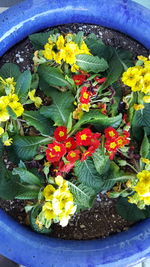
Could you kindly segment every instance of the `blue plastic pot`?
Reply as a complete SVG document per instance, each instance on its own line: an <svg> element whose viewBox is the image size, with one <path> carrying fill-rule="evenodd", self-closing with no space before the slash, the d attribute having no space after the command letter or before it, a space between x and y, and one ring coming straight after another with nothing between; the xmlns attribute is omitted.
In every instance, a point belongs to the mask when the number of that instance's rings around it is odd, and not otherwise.
<svg viewBox="0 0 150 267"><path fill-rule="evenodd" d="M100 266L123 267L142 260L150 255L150 218L137 224L125 232L114 235L104 240L78 241L68 241L52 238L35 233L25 227L20 225L2 211L0 209L0 253L20 264L32 267L38 267L42 266L47 267L58 267L62 266L69 267L89 267ZM58 25L68 23L82 22L86 23L97 24L121 31L141 42L145 47L150 48L150 10L136 3L138 0L94 0L57 0L53 1L49 0L27 0L12 8L0 15L0 56L11 47L29 34L40 30L50 26Z"/></svg>

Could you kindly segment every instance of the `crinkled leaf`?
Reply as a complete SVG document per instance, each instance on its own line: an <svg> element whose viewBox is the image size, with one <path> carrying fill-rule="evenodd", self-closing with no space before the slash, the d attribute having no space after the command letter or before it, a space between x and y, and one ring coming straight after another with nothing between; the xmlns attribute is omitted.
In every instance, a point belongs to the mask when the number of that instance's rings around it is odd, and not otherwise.
<svg viewBox="0 0 150 267"><path fill-rule="evenodd" d="M97 110L92 110L87 113L84 113L84 114L80 120L76 123L73 129L76 130L78 130L82 125L86 124L90 124L94 125L97 129L101 130L107 127L111 126L115 128L116 128L120 125L122 118L122 114L120 114L114 117L109 117L101 113Z"/></svg>
<svg viewBox="0 0 150 267"><path fill-rule="evenodd" d="M21 182L27 183L28 184L41 186L41 182L40 178L35 175L31 172L29 172L26 168L22 168L20 167L18 168L14 168L12 173L14 174L12 175L19 175L19 176L21 180Z"/></svg>
<svg viewBox="0 0 150 267"><path fill-rule="evenodd" d="M146 133L145 132L144 137L141 145L140 152L140 156L143 158L147 158L149 154L150 150L150 144Z"/></svg>
<svg viewBox="0 0 150 267"><path fill-rule="evenodd" d="M97 73L105 71L108 67L107 61L106 60L102 58L100 59L99 57L90 55L82 54L76 56L76 64L83 70L89 72Z"/></svg>
<svg viewBox="0 0 150 267"><path fill-rule="evenodd" d="M135 111L132 122L132 127L149 127L150 125L150 104L145 104L145 106L144 104L145 108L137 111Z"/></svg>
<svg viewBox="0 0 150 267"><path fill-rule="evenodd" d="M5 63L0 69L0 76L4 78L14 77L15 80L17 80L21 73L19 68L16 64L12 63Z"/></svg>
<svg viewBox="0 0 150 267"><path fill-rule="evenodd" d="M35 156L40 145L44 145L50 143L50 138L47 138L35 136L15 136L13 140L13 142L12 146L16 152L17 155L20 159L25 160L31 160Z"/></svg>
<svg viewBox="0 0 150 267"><path fill-rule="evenodd" d="M34 126L35 128L36 129L41 133L45 135L52 135L53 133L53 122L49 119L48 119L41 114L40 113L39 109L38 111L25 111L23 115L23 118L29 126Z"/></svg>
<svg viewBox="0 0 150 267"><path fill-rule="evenodd" d="M40 65L38 69L38 73L40 78L45 79L43 80L49 84L49 85L54 86L65 86L63 87L68 86L66 87L71 88L70 84L68 82L65 78L65 77L62 72L58 68L49 66L45 64L41 64L43 65Z"/></svg>
<svg viewBox="0 0 150 267"><path fill-rule="evenodd" d="M93 189L97 192L100 192L101 188L103 184L103 176L98 173L95 167L93 160L91 158L82 162L78 161L76 162L74 170L75 172L75 174L80 182Z"/></svg>
<svg viewBox="0 0 150 267"><path fill-rule="evenodd" d="M50 36L51 35L59 31L56 29L54 29L54 30L46 32L31 34L33 35L29 35L29 38L35 50L37 50L44 49L44 45L48 42L48 39Z"/></svg>
<svg viewBox="0 0 150 267"><path fill-rule="evenodd" d="M135 204L133 204L129 203L127 198L120 198L117 203L116 207L118 214L124 218L125 219L132 222L136 222L140 220L145 219L146 217L144 210L139 209Z"/></svg>
<svg viewBox="0 0 150 267"><path fill-rule="evenodd" d="M42 107L40 110L40 113L46 117L52 119L55 123L55 125L59 126L63 125L67 126L68 121L70 114L73 110L74 108L73 103L74 99L73 95L69 92L64 92L64 93L54 90L56 91L51 91L50 94L53 100L53 104L49 106Z"/></svg>
<svg viewBox="0 0 150 267"><path fill-rule="evenodd" d="M108 156L103 154L102 151L99 149L97 149L95 153L92 154L93 161L96 169L97 171L100 175L106 173L108 170L110 166L110 161Z"/></svg>
<svg viewBox="0 0 150 267"><path fill-rule="evenodd" d="M77 206L80 206L86 208L91 208L94 200L96 196L96 192L90 187L87 186L87 185L77 182L72 182L68 181L69 187L70 190L73 195L74 201Z"/></svg>
<svg viewBox="0 0 150 267"><path fill-rule="evenodd" d="M24 71L18 78L16 84L16 92L15 92L18 96L21 103L24 103L27 98L28 94L31 84L32 76L30 71L28 70Z"/></svg>

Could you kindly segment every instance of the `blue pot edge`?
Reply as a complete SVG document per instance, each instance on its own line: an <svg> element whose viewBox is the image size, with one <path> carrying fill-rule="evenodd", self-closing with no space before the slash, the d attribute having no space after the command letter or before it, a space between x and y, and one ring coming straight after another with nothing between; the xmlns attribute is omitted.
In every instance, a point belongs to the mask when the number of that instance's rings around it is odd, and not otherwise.
<svg viewBox="0 0 150 267"><path fill-rule="evenodd" d="M73 7L68 10L69 14L74 11L73 17L71 17L71 19L75 19L75 22L82 22L84 21L88 23L89 22L96 24L98 24L98 20L101 22L100 25L109 27L110 26L111 26L112 21L107 21L103 21L106 19L107 15L108 14L102 14L103 16L103 20L101 19L100 18L101 13L97 14L96 15L96 19L95 17L93 22L91 15L92 11L90 14L90 17L86 18L84 7L82 11L81 6L81 4L83 4L83 8L86 1L82 0L79 1L75 1L74 3L75 4L71 6ZM30 3L28 2L30 1L25 1L20 4L19 4L7 11L0 15L0 22L4 21L3 22L3 26L5 23L6 18L13 16L21 9L25 8L26 4ZM146 14L146 15L143 22L142 16L141 18L142 20L142 25L145 25L147 20L147 15L150 14L149 11L145 10L142 6L142 8L138 5L135 3L131 3L132 5L132 9L130 9L130 17L133 11L135 11L135 7L138 10L136 19L139 19L139 15L141 16L141 11L142 13L142 14ZM129 4L129 1L114 1L116 5L114 6L113 7L114 10L119 10L119 6L123 14L122 16L124 16L127 11L127 4ZM149 247L146 247L146 248L142 250L142 253L132 257L128 256L125 258L130 258L129 263L133 262L133 258L134 258L134 261L138 260L140 258L147 257L145 256L149 255L150 251ZM18 36L17 42L22 39L26 36L28 35L26 30L22 31L18 30L14 33L19 35ZM48 17L47 16L45 17L46 16L42 17L42 20L45 19L45 24L43 25L42 23L42 28L47 28L49 23L51 24L49 26L54 26L50 20L50 18L47 24ZM35 32L35 27L37 32L37 30L41 30L41 28L37 27L34 22L34 30L32 29L30 24L29 27L30 33ZM120 240L119 236L121 236L121 239L126 241L126 236L125 238L124 233L122 233L117 235L116 234L118 242ZM14 44L12 40L14 37L12 34L10 40L8 37L4 40L7 42L9 41L11 47ZM12 219L6 215L6 221L9 222L11 226L15 224L14 223ZM146 231L146 235L145 232L141 232L141 235L145 236L144 239L148 237L149 239L149 233L147 233L147 231L144 227L144 231ZM14 25L10 25L9 22L5 30L12 29L16 24L15 20L14 23ZM11 259L15 260L13 255L7 251L6 255L4 250L3 252L6 256L11 257ZM17 224L17 227L19 227L19 234L24 232L25 229L21 226L21 228ZM150 47L149 44L150 40L149 39L147 44L147 39L145 40L144 38L144 44L146 47ZM120 30L121 24L115 26L113 22L113 28L119 30ZM98 259L100 263L100 259L99 258L95 259L95 263L93 262L94 265L91 266L100 266L99 264L97 265L97 261ZM30 13L34 12L34 4L31 8L30 6ZM40 236L40 240L43 239L43 243L47 238L43 236L42 236ZM122 32L128 33L126 27L124 28L122 28ZM30 231L29 232L29 236L38 235ZM139 230L136 225L134 228L132 228L134 232L138 229ZM25 14L29 20L30 17L27 11ZM41 3L45 2L43 3L47 2L47 5L51 2L46 0L45 0ZM126 18L129 22L129 14L126 14ZM38 3L40 1L36 1L35 5L37 9L37 3L39 4L42 2ZM104 5L103 7L103 11L104 13L105 7L107 11L107 9L106 5ZM107 264L106 260L103 259L103 265L106 264ZM67 0L65 4L67 5L68 5L70 1L68 0ZM109 1L107 1L107 4L109 4L111 8L111 3L110 1ZM97 247L97 241L98 243L97 239L96 241L92 241L92 243L94 242L96 245ZM6 222L5 227L8 231L8 226ZM111 238L107 238L107 240L113 240L111 239L115 237L109 237ZM60 1L59 4L59 9L60 9L62 13L62 10L60 5ZM85 241L74 241L76 242L80 242L85 243ZM80 4L79 9L77 7L77 3ZM54 11L52 15L56 15L56 13ZM64 18L66 22L66 15L64 15ZM56 9L56 6L53 6L54 10ZM28 24L25 24L27 30ZM64 241L64 245L66 246L66 241ZM100 1L104 4L105 4L104 1ZM60 14L57 10L57 15ZM6 46L6 51L9 47ZM49 8L48 6L45 6L45 8ZM101 2L98 0L97 3L99 3ZM1 210L0 212L3 213L3 217L4 215L4 214ZM87 10L86 12L89 12L89 10L85 9ZM52 16L51 20L52 18L53 20L54 16ZM149 24L147 24L147 27L149 27ZM3 42L1 42L1 45L3 45ZM131 233L130 229L128 233ZM71 243L69 241L69 247ZM55 2L57 4L58 4L56 0ZM73 10L76 8L78 10ZM61 22L63 21L61 17ZM147 222L144 222L144 226L145 224ZM114 17L112 17L112 20L113 20ZM132 232L133 236L135 235ZM118 7L118 3L120 4ZM134 19L135 21L135 17L134 15ZM140 29L140 33L141 35L141 31ZM15 37L15 41L16 43L16 39ZM3 219L1 222L3 223ZM12 227L10 227L9 232L11 228ZM92 4L91 0L90 3ZM135 31L134 34L132 35L135 35ZM72 240L73 243L72 244L75 242L73 241ZM83 16L83 18L80 17ZM127 245L126 243L125 247ZM119 259L120 258L116 259L119 260ZM23 264L25 264L24 261ZM75 2L76 2L76 6L75 3ZM62 3L63 4L64 6L64 3ZM86 21L84 20L87 19ZM33 22L32 25L33 27ZM115 265L116 267L116 262ZM124 240L123 238L124 236Z"/></svg>

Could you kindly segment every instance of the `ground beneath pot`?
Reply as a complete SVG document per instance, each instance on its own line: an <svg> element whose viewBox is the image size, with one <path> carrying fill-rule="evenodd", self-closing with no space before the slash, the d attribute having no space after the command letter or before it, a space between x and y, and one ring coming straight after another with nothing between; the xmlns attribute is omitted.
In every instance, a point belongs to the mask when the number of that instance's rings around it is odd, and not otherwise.
<svg viewBox="0 0 150 267"><path fill-rule="evenodd" d="M84 211L76 215L74 215L67 226L63 228L58 225L53 225L53 231L51 236L66 239L76 239L81 240L99 238L104 238L109 235L114 233L123 231L128 230L128 228L132 223L128 222L119 216L116 211L116 200L110 199L104 194L99 194L92 209ZM68 24L57 27L60 31L65 32L77 32L80 30L85 32L85 34L94 33L103 40L104 43L118 48L123 48L128 50L133 53L133 58L135 59L137 55L148 56L148 51L144 47L132 39L128 37L121 33L105 28L96 25L72 24ZM26 39L21 42L8 51L0 60L0 67L7 62L11 62L15 63L19 65L22 71L28 69L32 70L32 65L33 49L30 40ZM4 209L4 210L16 220L22 224L27 224L26 215L24 209L25 204L26 206L26 201L16 200L10 201L4 200L0 200L0 208Z"/></svg>

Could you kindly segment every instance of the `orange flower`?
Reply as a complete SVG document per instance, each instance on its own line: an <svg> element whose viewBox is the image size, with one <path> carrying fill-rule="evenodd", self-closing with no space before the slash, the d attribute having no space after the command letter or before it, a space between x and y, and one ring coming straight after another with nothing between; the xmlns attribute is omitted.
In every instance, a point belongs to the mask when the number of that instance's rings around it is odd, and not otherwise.
<svg viewBox="0 0 150 267"><path fill-rule="evenodd" d="M57 142L52 142L54 143L48 144L48 149L46 151L46 157L48 161L53 162L58 162L61 158L62 157L64 156L66 152L66 148L65 148L64 144L61 144Z"/></svg>
<svg viewBox="0 0 150 267"><path fill-rule="evenodd" d="M66 139L64 145L65 143L65 146L68 153L69 151L75 149L77 145L73 137L70 137Z"/></svg>
<svg viewBox="0 0 150 267"><path fill-rule="evenodd" d="M68 153L67 158L67 160L71 163L75 162L76 161L80 158L80 151L78 150L72 150Z"/></svg>
<svg viewBox="0 0 150 267"><path fill-rule="evenodd" d="M93 134L89 128L85 128L85 129L81 131L76 134L76 141L77 145L84 146L89 146L91 143L91 139L93 135Z"/></svg>
<svg viewBox="0 0 150 267"><path fill-rule="evenodd" d="M61 142L66 140L67 136L67 128L63 126L60 126L56 128L54 132L54 136L57 141Z"/></svg>
<svg viewBox="0 0 150 267"><path fill-rule="evenodd" d="M109 127L104 130L105 137L106 139L110 139L117 138L118 137L118 133L113 127Z"/></svg>

